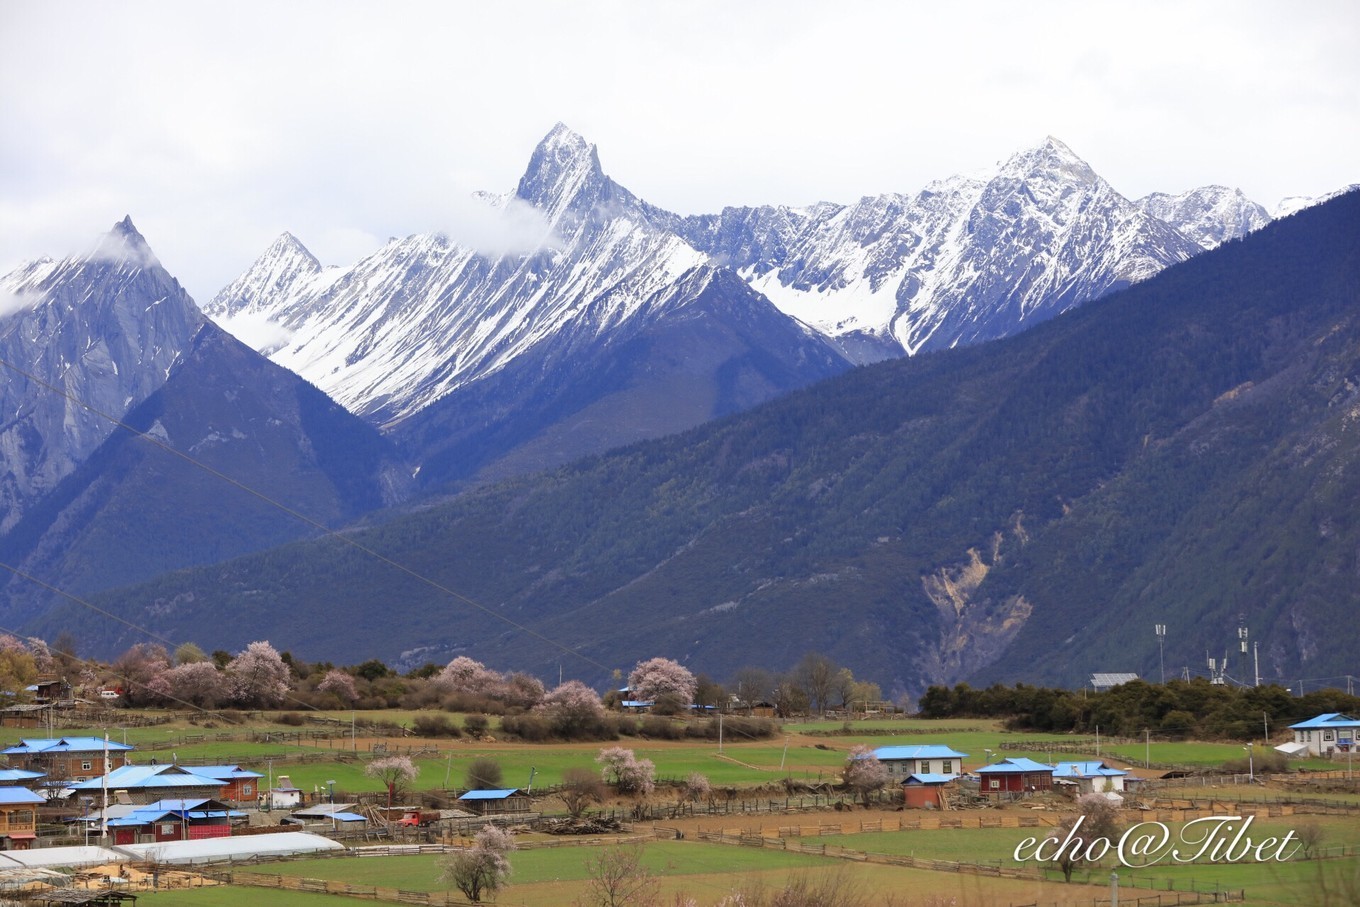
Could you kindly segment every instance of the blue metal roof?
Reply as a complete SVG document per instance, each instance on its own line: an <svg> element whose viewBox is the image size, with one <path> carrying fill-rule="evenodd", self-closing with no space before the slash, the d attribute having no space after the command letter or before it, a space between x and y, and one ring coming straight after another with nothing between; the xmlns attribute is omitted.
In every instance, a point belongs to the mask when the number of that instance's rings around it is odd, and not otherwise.
<svg viewBox="0 0 1360 907"><path fill-rule="evenodd" d="M39 804L48 802L42 796L26 788L20 787L0 787L0 804L7 805Z"/></svg>
<svg viewBox="0 0 1360 907"><path fill-rule="evenodd" d="M997 763L977 769L977 774L992 773L1015 773L1054 772L1054 766L1038 763L1026 757L1013 757L1004 759Z"/></svg>
<svg viewBox="0 0 1360 907"><path fill-rule="evenodd" d="M1348 727L1360 727L1360 721L1340 713L1325 713L1302 722L1290 725L1290 729L1314 729Z"/></svg>
<svg viewBox="0 0 1360 907"><path fill-rule="evenodd" d="M246 778L250 779L263 778L264 774L244 769L237 765L184 766L195 774L224 781Z"/></svg>
<svg viewBox="0 0 1360 907"><path fill-rule="evenodd" d="M30 771L18 769L0 769L0 784L11 784L16 782L29 781L45 776L45 772Z"/></svg>
<svg viewBox="0 0 1360 907"><path fill-rule="evenodd" d="M134 746L112 742L106 742L103 738L93 737L66 737L62 738L46 738L22 739L20 743L0 751L4 754L23 754L67 752L86 752L103 751L107 745L109 752L134 750Z"/></svg>
<svg viewBox="0 0 1360 907"><path fill-rule="evenodd" d="M958 778L958 773L952 773L944 774L940 773L913 773L905 779L904 784L923 784L927 785L948 783Z"/></svg>
<svg viewBox="0 0 1360 907"><path fill-rule="evenodd" d="M139 789L169 787L220 787L224 784L221 780L192 773L173 765L156 765L152 766L128 765L114 770L103 777L97 777L71 785L71 789L80 790L102 789L105 785L110 789Z"/></svg>
<svg viewBox="0 0 1360 907"><path fill-rule="evenodd" d="M880 761L937 759L959 759L966 758L968 754L957 752L945 745L919 745L917 746L885 746L876 748L871 754Z"/></svg>
<svg viewBox="0 0 1360 907"><path fill-rule="evenodd" d="M460 800L490 800L505 799L509 797L520 793L519 789L488 789L484 790L475 790L469 791L458 798Z"/></svg>
<svg viewBox="0 0 1360 907"><path fill-rule="evenodd" d="M1059 762L1054 769L1054 777L1073 778L1108 777L1126 776L1129 772L1106 766L1103 762L1088 761L1084 762Z"/></svg>

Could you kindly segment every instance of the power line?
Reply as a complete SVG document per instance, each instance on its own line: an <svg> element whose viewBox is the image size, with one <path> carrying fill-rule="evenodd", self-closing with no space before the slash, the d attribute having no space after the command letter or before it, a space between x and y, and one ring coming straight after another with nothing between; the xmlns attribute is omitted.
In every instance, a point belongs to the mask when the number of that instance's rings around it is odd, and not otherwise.
<svg viewBox="0 0 1360 907"><path fill-rule="evenodd" d="M580 659L608 673L611 668L561 642L550 638L357 541L352 535L337 531L177 449L155 437L139 430L119 418L97 409L38 376L4 359L0 359L1 364L40 386L141 439L309 526L326 536L349 546L431 588L511 627L551 647ZM105 616L111 617L154 638L156 634L73 596L66 597ZM51 585L43 583L7 564L0 565L9 571L65 595Z"/></svg>

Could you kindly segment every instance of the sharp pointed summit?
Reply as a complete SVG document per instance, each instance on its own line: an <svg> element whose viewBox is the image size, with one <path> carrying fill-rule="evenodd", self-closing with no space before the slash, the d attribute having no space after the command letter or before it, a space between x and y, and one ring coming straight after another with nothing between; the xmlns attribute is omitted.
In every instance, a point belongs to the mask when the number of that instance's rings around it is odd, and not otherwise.
<svg viewBox="0 0 1360 907"><path fill-rule="evenodd" d="M127 264L137 267L159 267L160 263L147 242L137 229L128 215L100 239L90 258L97 261L103 261L118 264Z"/></svg>
<svg viewBox="0 0 1360 907"><path fill-rule="evenodd" d="M516 190L517 197L546 212L550 220L557 222L567 210L579 212L587 210L606 195L613 184L603 173L595 146L563 124L558 122L536 147Z"/></svg>

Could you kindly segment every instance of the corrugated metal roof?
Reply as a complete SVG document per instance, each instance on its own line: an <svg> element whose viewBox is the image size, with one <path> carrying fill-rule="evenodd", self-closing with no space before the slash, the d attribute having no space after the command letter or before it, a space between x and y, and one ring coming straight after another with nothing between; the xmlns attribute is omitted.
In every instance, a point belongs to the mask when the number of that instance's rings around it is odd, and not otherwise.
<svg viewBox="0 0 1360 907"><path fill-rule="evenodd" d="M943 784L953 781L958 778L958 773L952 773L946 774L938 773L915 773L908 776L903 783L908 784Z"/></svg>
<svg viewBox="0 0 1360 907"><path fill-rule="evenodd" d="M108 751L133 751L133 746L109 741L96 737L65 737L63 738L23 738L19 744L0 751L5 754L25 754L55 752L73 752L102 751L107 745Z"/></svg>
<svg viewBox="0 0 1360 907"><path fill-rule="evenodd" d="M1053 772L1055 767L1039 763L1026 757L1011 757L994 764L977 769L977 774L992 773L1014 773Z"/></svg>
<svg viewBox="0 0 1360 907"><path fill-rule="evenodd" d="M1106 766L1103 762L1088 761L1084 762L1060 762L1054 768L1054 777L1074 778L1107 777L1125 776L1129 772Z"/></svg>
<svg viewBox="0 0 1360 907"><path fill-rule="evenodd" d="M241 778L255 779L264 777L264 774L244 769L237 765L207 765L205 766L183 766L195 774L226 781Z"/></svg>
<svg viewBox="0 0 1360 907"><path fill-rule="evenodd" d="M170 787L221 787L223 782L218 779L198 775L174 765L127 765L114 770L106 776L108 789L140 789ZM101 789L106 786L103 778L97 777L70 785L75 790Z"/></svg>
<svg viewBox="0 0 1360 907"><path fill-rule="evenodd" d="M935 759L959 759L966 758L968 754L957 752L945 745L921 745L917 746L885 746L876 748L871 755L881 761Z"/></svg>
<svg viewBox="0 0 1360 907"><path fill-rule="evenodd" d="M520 793L519 789L501 789L493 790L490 789L486 790L477 790L469 791L458 798L460 800L488 800L505 799L509 797Z"/></svg>
<svg viewBox="0 0 1360 907"><path fill-rule="evenodd" d="M20 787L0 787L0 804L7 805L39 804L47 802L45 798L26 788Z"/></svg>
<svg viewBox="0 0 1360 907"><path fill-rule="evenodd" d="M1348 727L1360 727L1360 721L1340 713L1324 713L1302 722L1290 725L1290 729L1310 729Z"/></svg>

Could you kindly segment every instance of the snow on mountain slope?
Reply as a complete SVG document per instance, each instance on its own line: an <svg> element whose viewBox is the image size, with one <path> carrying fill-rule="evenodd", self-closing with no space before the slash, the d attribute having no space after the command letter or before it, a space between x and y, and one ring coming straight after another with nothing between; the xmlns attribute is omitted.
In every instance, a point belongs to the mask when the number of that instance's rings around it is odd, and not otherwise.
<svg viewBox="0 0 1360 907"><path fill-rule="evenodd" d="M1197 188L1177 195L1154 193L1138 200L1136 204L1147 213L1171 225L1206 249L1212 249L1225 242L1239 238L1266 225L1272 218L1263 207L1247 198L1240 190L1217 185Z"/></svg>
<svg viewBox="0 0 1360 907"><path fill-rule="evenodd" d="M35 500L50 491L115 430L111 421L72 401L78 401L117 419L159 389L205 319L176 280L164 270L128 217L116 225L89 254L59 260L43 259L16 270L0 280L0 358L58 388L65 396L7 368L0 384L0 490L0 533L10 529Z"/></svg>
<svg viewBox="0 0 1360 907"><path fill-rule="evenodd" d="M1089 299L1147 277L1200 251L1199 247L1123 198L1062 143L1050 137L1034 149L1017 154L991 174L955 177L932 184L914 197L894 194L867 197L848 207L825 204L808 209L766 208L726 209L721 215L677 218L672 226L703 251L735 267L779 307L835 339L846 354L860 362L1000 337Z"/></svg>
<svg viewBox="0 0 1360 907"><path fill-rule="evenodd" d="M637 199L602 173L595 148L559 123L538 146L514 197L540 211L550 229L550 243L533 253L491 256L458 246L440 234L424 234L393 241L348 269L316 273L292 267L289 250L267 255L205 309L230 324L230 316L244 311L264 316L289 334L289 341L270 354L274 361L306 377L352 411L380 425L392 425L458 388L493 373L550 340L564 336L608 337L638 315L645 301L706 259L679 237L652 222Z"/></svg>
<svg viewBox="0 0 1360 907"><path fill-rule="evenodd" d="M1293 196L1282 199L1275 207L1271 213L1272 218L1277 219L1290 216L1301 210L1319 204L1360 188L1360 183L1353 183L1335 191L1318 197L1300 196Z"/></svg>

